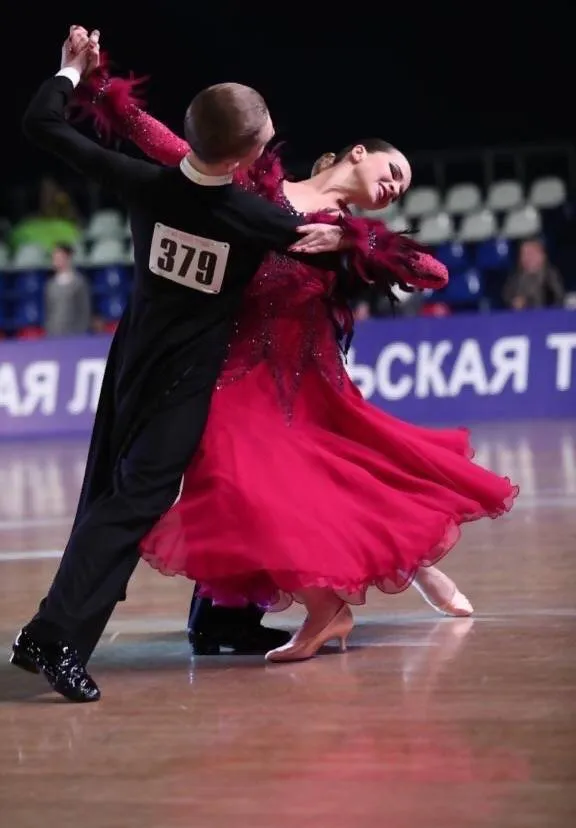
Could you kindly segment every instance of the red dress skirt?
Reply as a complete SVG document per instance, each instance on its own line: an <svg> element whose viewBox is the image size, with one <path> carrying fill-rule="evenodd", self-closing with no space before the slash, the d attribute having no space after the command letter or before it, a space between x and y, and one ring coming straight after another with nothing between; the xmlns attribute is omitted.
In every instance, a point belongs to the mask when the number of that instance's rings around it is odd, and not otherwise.
<svg viewBox="0 0 576 828"><path fill-rule="evenodd" d="M351 603L361 603L370 585L390 594L406 589L419 567L436 563L459 540L461 524L484 517L496 518L510 509L519 489L508 480L474 464L467 430L434 430L399 421L365 401L344 370L324 298L329 287L327 275L301 268L300 278L277 267L273 279L268 271L255 281L237 330L218 390L214 394L208 425L199 450L185 476L181 498L142 541L142 556L162 573L183 575L202 584L203 594L224 605L241 606L251 601L271 610L284 609L306 586L330 587Z"/></svg>

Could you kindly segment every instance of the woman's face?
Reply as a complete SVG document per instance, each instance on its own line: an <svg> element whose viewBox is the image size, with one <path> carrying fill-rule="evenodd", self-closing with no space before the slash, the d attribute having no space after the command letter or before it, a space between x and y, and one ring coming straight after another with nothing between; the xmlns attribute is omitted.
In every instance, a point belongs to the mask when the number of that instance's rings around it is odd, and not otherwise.
<svg viewBox="0 0 576 828"><path fill-rule="evenodd" d="M352 203L361 208L369 210L381 209L399 198L411 184L411 169L408 161L404 155L396 150L385 152L368 153L363 146L359 145L351 150L349 158L353 166L353 186Z"/></svg>

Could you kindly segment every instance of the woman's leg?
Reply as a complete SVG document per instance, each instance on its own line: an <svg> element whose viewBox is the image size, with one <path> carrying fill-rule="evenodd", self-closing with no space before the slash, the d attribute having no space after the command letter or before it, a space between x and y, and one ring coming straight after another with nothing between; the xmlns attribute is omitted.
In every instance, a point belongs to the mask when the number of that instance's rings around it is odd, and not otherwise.
<svg viewBox="0 0 576 828"><path fill-rule="evenodd" d="M275 662L304 660L313 657L327 641L338 640L342 651L346 649L346 640L354 625L352 613L348 605L331 590L323 588L311 588L300 591L298 597L303 601L307 611L307 616L303 624L288 644L267 653L266 660Z"/></svg>
<svg viewBox="0 0 576 828"><path fill-rule="evenodd" d="M435 566L420 567L413 581L413 585L433 608L440 613L456 617L469 616L474 612L473 607L467 598L458 589L454 581Z"/></svg>

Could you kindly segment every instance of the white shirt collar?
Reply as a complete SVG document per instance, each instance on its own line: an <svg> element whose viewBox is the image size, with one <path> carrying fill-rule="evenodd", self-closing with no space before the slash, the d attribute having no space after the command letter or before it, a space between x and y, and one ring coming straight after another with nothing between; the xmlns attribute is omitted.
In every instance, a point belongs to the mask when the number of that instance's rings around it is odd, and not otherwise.
<svg viewBox="0 0 576 828"><path fill-rule="evenodd" d="M209 187L226 185L232 183L233 179L233 173L229 174L217 176L204 174L193 167L188 158L184 157L180 163L180 170L189 180L196 184Z"/></svg>

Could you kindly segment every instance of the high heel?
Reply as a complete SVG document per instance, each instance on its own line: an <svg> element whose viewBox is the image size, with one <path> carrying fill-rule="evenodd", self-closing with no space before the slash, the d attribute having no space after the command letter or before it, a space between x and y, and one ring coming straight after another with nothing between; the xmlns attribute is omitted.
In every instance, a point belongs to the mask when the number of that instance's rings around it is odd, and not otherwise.
<svg viewBox="0 0 576 828"><path fill-rule="evenodd" d="M271 662L288 662L304 660L314 657L321 648L330 640L338 639L340 652L345 652L347 647L347 639L354 626L354 619L348 604L344 603L326 626L315 635L306 638L305 627L307 622L286 645L270 651L266 654L265 659Z"/></svg>
<svg viewBox="0 0 576 828"><path fill-rule="evenodd" d="M439 613L453 617L468 617L473 614L474 609L470 601L444 573L434 567L428 567L427 576L431 575L437 580L436 584L429 580L422 584L417 575L414 579L413 585L432 608ZM452 588L452 593L449 599L442 598L442 586L446 589Z"/></svg>

